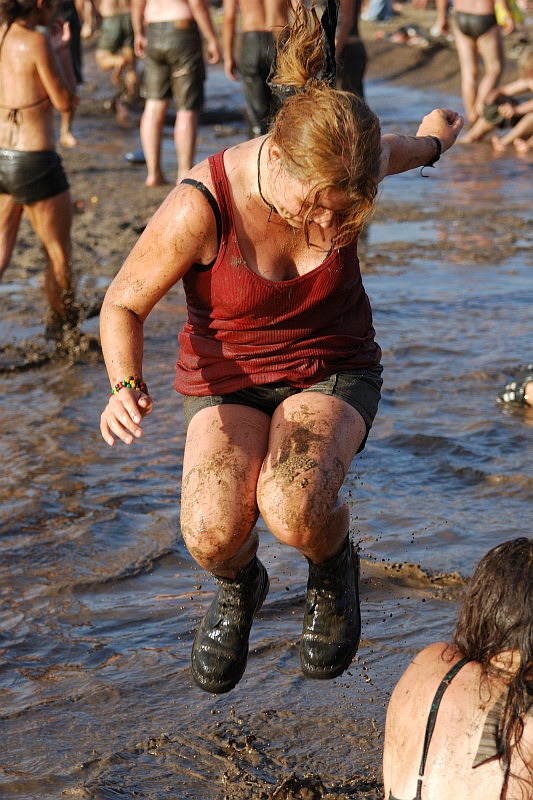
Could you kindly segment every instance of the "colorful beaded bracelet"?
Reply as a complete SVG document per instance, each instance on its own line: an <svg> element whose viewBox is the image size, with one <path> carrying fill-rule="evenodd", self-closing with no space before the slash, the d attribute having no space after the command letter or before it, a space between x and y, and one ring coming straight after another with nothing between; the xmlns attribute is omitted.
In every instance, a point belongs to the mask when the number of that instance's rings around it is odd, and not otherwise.
<svg viewBox="0 0 533 800"><path fill-rule="evenodd" d="M116 395L121 389L126 388L137 390L148 394L147 386L143 379L136 376L130 376L129 378L121 380L111 389L110 396Z"/></svg>

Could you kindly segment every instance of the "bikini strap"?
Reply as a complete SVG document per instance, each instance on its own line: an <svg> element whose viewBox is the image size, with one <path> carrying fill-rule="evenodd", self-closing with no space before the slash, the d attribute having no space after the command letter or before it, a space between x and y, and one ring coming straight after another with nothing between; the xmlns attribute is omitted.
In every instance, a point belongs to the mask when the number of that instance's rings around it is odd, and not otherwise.
<svg viewBox="0 0 533 800"><path fill-rule="evenodd" d="M469 661L466 657L457 662L446 674L442 680L436 692L430 710L425 735L423 751L419 772L419 779L417 787L417 799L421 796L422 779L424 775L425 767L429 748L436 722L437 714L444 693L452 680L464 665Z"/></svg>
<svg viewBox="0 0 533 800"><path fill-rule="evenodd" d="M215 218L217 234L217 247L219 250L222 236L222 222L220 209L216 200L212 193L203 183L191 178L185 178L180 182L193 186L202 193L209 203L213 212ZM211 269L216 260L207 265L195 264L196 269L204 270Z"/></svg>

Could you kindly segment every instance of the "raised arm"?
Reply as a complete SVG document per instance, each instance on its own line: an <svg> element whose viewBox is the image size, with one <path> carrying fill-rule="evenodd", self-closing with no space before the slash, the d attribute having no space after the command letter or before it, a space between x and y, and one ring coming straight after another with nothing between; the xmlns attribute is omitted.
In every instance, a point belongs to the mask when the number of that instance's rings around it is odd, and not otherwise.
<svg viewBox="0 0 533 800"><path fill-rule="evenodd" d="M117 393L111 396L101 418L100 430L105 442L112 447L116 437L128 445L142 435L141 419L152 410L152 401L146 389L142 384L143 364L144 321L156 304L184 275L194 263L209 263L216 255L218 245L214 216L209 204L196 188L186 185L178 185L169 195L149 223L107 291L100 314L100 328L102 348L111 388L127 383L131 377L137 379L135 388L120 388Z"/></svg>
<svg viewBox="0 0 533 800"><path fill-rule="evenodd" d="M449 109L435 109L424 117L415 136L409 136L393 134L386 134L382 136L382 151L380 180L389 175L396 174L429 164L452 146L463 126L463 119L458 113Z"/></svg>

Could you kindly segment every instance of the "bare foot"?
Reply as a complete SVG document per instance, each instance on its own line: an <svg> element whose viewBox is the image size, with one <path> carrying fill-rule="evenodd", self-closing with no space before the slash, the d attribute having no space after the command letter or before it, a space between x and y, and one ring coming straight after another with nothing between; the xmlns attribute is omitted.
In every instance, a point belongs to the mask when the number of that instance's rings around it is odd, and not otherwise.
<svg viewBox="0 0 533 800"><path fill-rule="evenodd" d="M494 135L491 139L491 143L493 148L495 152L502 153L506 150L506 145L504 145L499 137L495 136Z"/></svg>
<svg viewBox="0 0 533 800"><path fill-rule="evenodd" d="M145 186L150 187L154 187L162 185L168 184L169 182L166 177L162 172L160 172L154 176L148 176L145 181Z"/></svg>
<svg viewBox="0 0 533 800"><path fill-rule="evenodd" d="M60 133L60 144L65 147L72 148L76 147L79 143L78 141L70 131L65 131Z"/></svg>

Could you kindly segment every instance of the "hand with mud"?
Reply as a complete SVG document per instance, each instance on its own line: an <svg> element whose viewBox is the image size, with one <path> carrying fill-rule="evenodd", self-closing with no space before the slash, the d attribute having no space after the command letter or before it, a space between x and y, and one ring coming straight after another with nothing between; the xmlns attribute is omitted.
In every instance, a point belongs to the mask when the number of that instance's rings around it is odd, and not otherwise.
<svg viewBox="0 0 533 800"><path fill-rule="evenodd" d="M153 402L149 395L137 390L124 388L110 397L108 403L101 416L100 428L103 439L110 446L114 446L116 437L128 445L132 444L135 438L141 438L144 433L140 424L143 418L152 412Z"/></svg>
<svg viewBox="0 0 533 800"><path fill-rule="evenodd" d="M416 135L419 136L435 136L440 140L443 154L447 150L452 147L464 125L464 121L460 114L450 109L435 109L423 118Z"/></svg>

